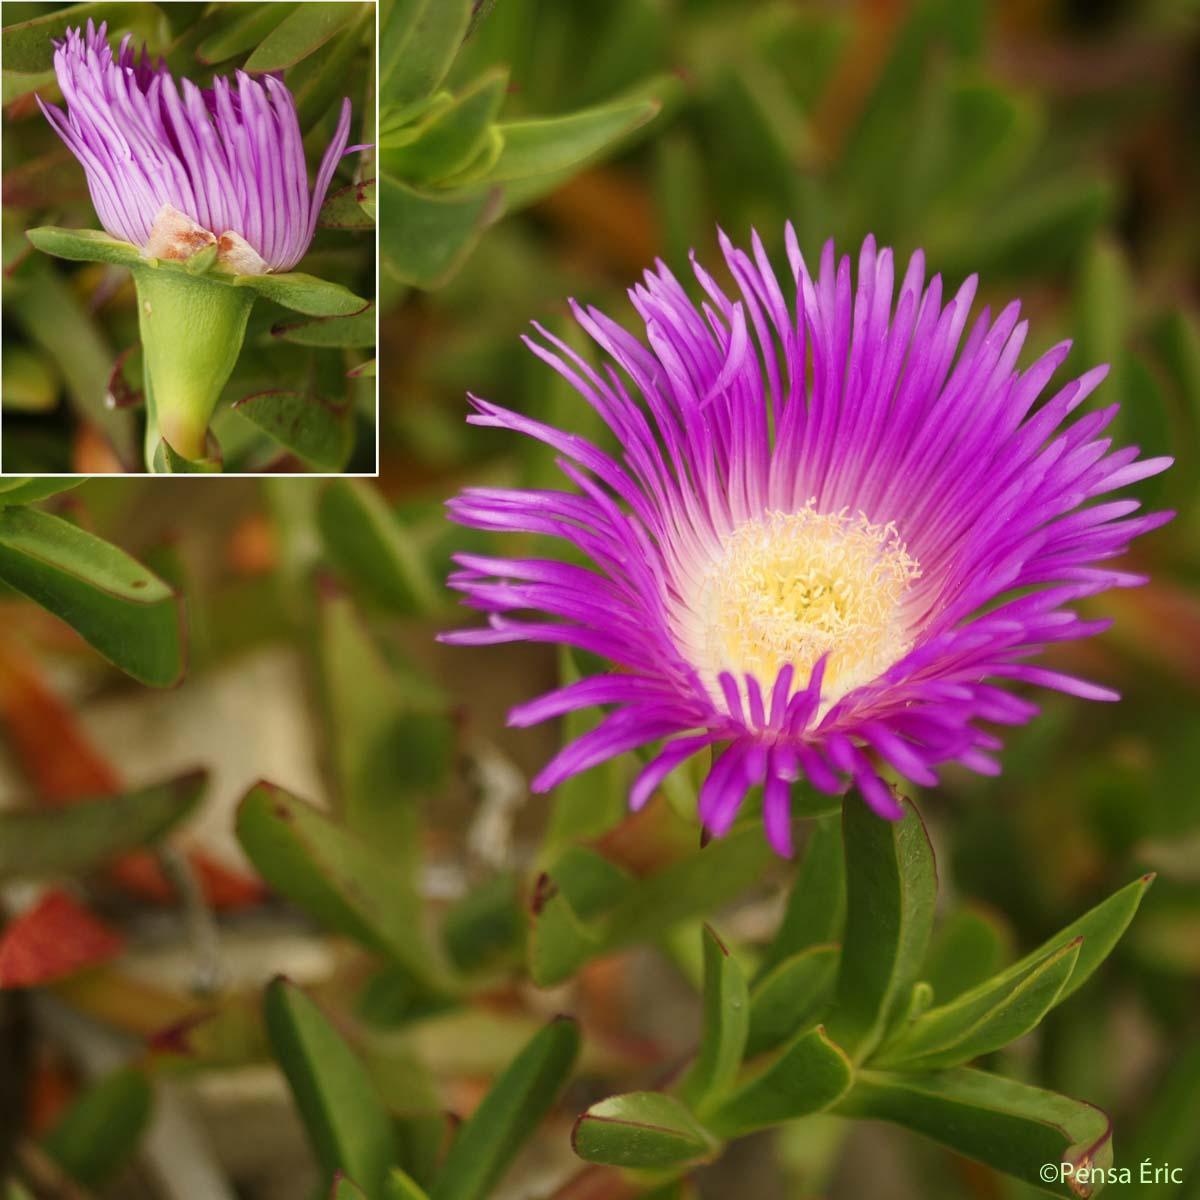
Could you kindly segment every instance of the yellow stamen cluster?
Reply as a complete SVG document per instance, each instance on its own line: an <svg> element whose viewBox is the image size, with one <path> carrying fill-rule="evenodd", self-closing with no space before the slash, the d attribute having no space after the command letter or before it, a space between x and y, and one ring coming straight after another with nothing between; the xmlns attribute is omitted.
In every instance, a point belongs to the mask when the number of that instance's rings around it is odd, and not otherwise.
<svg viewBox="0 0 1200 1200"><path fill-rule="evenodd" d="M902 619L901 604L912 581L921 575L919 565L908 553L893 524L871 524L863 514L820 513L812 502L792 513L773 512L743 524L722 539L722 551L707 570L701 587L697 614L712 676L728 670L738 677L752 673L767 690L785 664L793 664L795 685L803 687L820 656L829 654L822 691L823 709L852 689L870 681L906 653L912 644Z"/></svg>

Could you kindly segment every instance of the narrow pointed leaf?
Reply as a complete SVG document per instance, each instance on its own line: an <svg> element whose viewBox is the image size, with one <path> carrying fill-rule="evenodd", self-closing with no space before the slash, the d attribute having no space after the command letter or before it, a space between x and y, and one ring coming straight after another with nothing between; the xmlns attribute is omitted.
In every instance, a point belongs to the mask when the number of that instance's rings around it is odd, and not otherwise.
<svg viewBox="0 0 1200 1200"><path fill-rule="evenodd" d="M119 549L57 517L33 509L14 506L0 510L0 579L67 622L104 657L141 682L162 687L177 683L184 670L183 612L181 599L173 589Z"/></svg>
<svg viewBox="0 0 1200 1200"><path fill-rule="evenodd" d="M132 1068L124 1068L109 1075L84 1090L59 1118L43 1141L43 1149L75 1182L89 1188L100 1188L109 1183L134 1155L149 1123L153 1099L150 1085L142 1072Z"/></svg>
<svg viewBox="0 0 1200 1200"><path fill-rule="evenodd" d="M298 272L288 273L232 276L232 283L236 286L250 288L272 301L290 309L315 316L344 316L359 312L369 303L342 285Z"/></svg>
<svg viewBox="0 0 1200 1200"><path fill-rule="evenodd" d="M396 517L373 485L358 480L338 480L329 484L322 494L318 509L318 524L328 554L334 565L373 598L400 615L426 614L436 608L438 597L431 570L413 540L409 528Z"/></svg>
<svg viewBox="0 0 1200 1200"><path fill-rule="evenodd" d="M354 432L351 407L345 402L339 403L321 396L293 391L280 390L258 393L234 403L233 410L279 444L320 470L334 472L343 468L353 449Z"/></svg>
<svg viewBox="0 0 1200 1200"><path fill-rule="evenodd" d="M888 1067L903 1065L906 1070L929 1070L959 1065L986 1053L1004 1047L1036 1027L1059 998L1076 965L1081 946L1081 938L1062 948L1005 990L991 990L982 996L972 992L948 1005L928 1011L903 1027L871 1060L873 1065Z"/></svg>
<svg viewBox="0 0 1200 1200"><path fill-rule="evenodd" d="M53 227L38 227L27 231L26 236L36 248L57 257L74 261L95 261L127 266L134 266L147 262L136 246L112 237L103 231L87 229L69 229Z"/></svg>
<svg viewBox="0 0 1200 1200"><path fill-rule="evenodd" d="M297 344L310 346L355 348L375 346L377 315L373 304L359 313L343 317L332 317L282 323L272 327L272 335Z"/></svg>
<svg viewBox="0 0 1200 1200"><path fill-rule="evenodd" d="M264 1010L267 1033L276 1058L284 1073L325 1179L331 1181L339 1169L360 1184L371 1195L377 1195L397 1149L389 1115L377 1095L367 1070L319 1007L291 982L277 978L267 987Z"/></svg>
<svg viewBox="0 0 1200 1200"><path fill-rule="evenodd" d="M713 1155L720 1145L680 1102L661 1092L635 1092L610 1097L590 1107L577 1121L571 1138L575 1153L588 1162L622 1168L653 1170L677 1169L699 1162Z"/></svg>
<svg viewBox="0 0 1200 1200"><path fill-rule="evenodd" d="M705 925L702 936L705 969L703 999L703 1024L698 1054L682 1085L681 1094L692 1108L725 1091L740 1067L749 1027L749 995L745 976L736 960L709 927Z"/></svg>
<svg viewBox="0 0 1200 1200"><path fill-rule="evenodd" d="M1067 1197L1091 1194L1073 1189L1068 1181L1047 1181L1041 1173L1045 1165L1059 1163L1074 1170L1081 1166L1103 1169L1112 1164L1111 1123L1105 1112L1082 1102L980 1071L963 1068L951 1071L911 1075L872 1071L860 1073L850 1094L836 1107L838 1115L891 1121L1051 1194Z"/></svg>
<svg viewBox="0 0 1200 1200"><path fill-rule="evenodd" d="M486 1200L520 1147L532 1136L541 1120L549 1111L572 1072L579 1049L579 1031L574 1021L558 1017L531 1039L490 1088L486 1096L455 1137L430 1193L432 1200Z"/></svg>
<svg viewBox="0 0 1200 1200"><path fill-rule="evenodd" d="M830 944L812 946L782 961L755 984L750 997L750 1022L745 1054L749 1059L776 1047L816 1020L832 998L841 947Z"/></svg>
<svg viewBox="0 0 1200 1200"><path fill-rule="evenodd" d="M442 193L423 192L407 186L392 175L380 174L378 181L380 207L380 250L385 266L398 282L425 289L437 286L450 277L469 253L483 230L499 212L499 192L486 187Z"/></svg>
<svg viewBox="0 0 1200 1200"><path fill-rule="evenodd" d="M854 1068L846 1053L829 1039L823 1027L818 1027L795 1037L763 1062L755 1064L718 1105L699 1113L707 1127L722 1137L734 1137L824 1110L842 1098L850 1087L854 1076Z"/></svg>
<svg viewBox="0 0 1200 1200"><path fill-rule="evenodd" d="M335 1175L333 1185L329 1195L329 1200L367 1200L366 1195L358 1185L344 1175L339 1172Z"/></svg>
<svg viewBox="0 0 1200 1200"><path fill-rule="evenodd" d="M420 978L428 978L434 966L414 912L413 899L396 875L388 855L335 823L329 816L280 788L262 782L249 791L238 809L236 832L241 845L266 882L327 928L340 932L407 966Z"/></svg>
<svg viewBox="0 0 1200 1200"><path fill-rule="evenodd" d="M381 107L402 107L413 104L430 95L446 75L467 32L471 14L471 0L400 0L394 4L380 34L379 91Z"/></svg>
<svg viewBox="0 0 1200 1200"><path fill-rule="evenodd" d="M61 809L8 809L0 812L0 880L75 873L96 867L117 855L157 841L195 808L207 782L207 773L198 770L151 787L121 795L105 797Z"/></svg>
<svg viewBox="0 0 1200 1200"><path fill-rule="evenodd" d="M501 123L498 128L503 138L503 146L499 158L488 174L489 181L500 182L550 175L584 162L626 134L649 121L660 109L656 101L640 100L634 102L605 105L559 117Z"/></svg>
<svg viewBox="0 0 1200 1200"><path fill-rule="evenodd" d="M21 505L38 502L49 497L74 488L86 481L82 477L53 477L47 478L5 477L0 479L0 506Z"/></svg>
<svg viewBox="0 0 1200 1200"><path fill-rule="evenodd" d="M383 1200L429 1200L427 1192L399 1167L392 1167L385 1181L383 1193Z"/></svg>
<svg viewBox="0 0 1200 1200"><path fill-rule="evenodd" d="M882 820L855 794L847 797L844 809L847 903L846 927L835 1000L829 1019L830 1036L859 1062L870 1054L907 1000L928 946L936 896L936 877L932 850L924 826L911 802L904 801L905 816L897 821Z"/></svg>
<svg viewBox="0 0 1200 1200"><path fill-rule="evenodd" d="M284 70L316 51L361 14L361 4L312 0L296 6L277 27L270 31L245 63L244 69L251 74Z"/></svg>
<svg viewBox="0 0 1200 1200"><path fill-rule="evenodd" d="M812 946L838 941L841 937L846 905L845 867L841 813L813 821L808 842L789 895L783 918L759 968L760 978L786 959Z"/></svg>
<svg viewBox="0 0 1200 1200"><path fill-rule="evenodd" d="M220 29L203 40L196 49L196 57L205 64L218 64L253 49L288 16L300 5L282 0L277 3L262 5L251 5L231 10L240 14L225 24Z"/></svg>

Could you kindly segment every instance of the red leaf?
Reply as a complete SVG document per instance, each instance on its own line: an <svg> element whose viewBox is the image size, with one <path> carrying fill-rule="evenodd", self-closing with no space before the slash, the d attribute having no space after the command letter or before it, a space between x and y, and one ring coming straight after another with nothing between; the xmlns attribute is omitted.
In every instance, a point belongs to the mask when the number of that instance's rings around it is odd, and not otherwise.
<svg viewBox="0 0 1200 1200"><path fill-rule="evenodd" d="M6 988L35 986L55 981L115 957L125 949L122 937L87 911L65 891L55 889L46 893L34 907L10 921L0 934L0 987Z"/></svg>

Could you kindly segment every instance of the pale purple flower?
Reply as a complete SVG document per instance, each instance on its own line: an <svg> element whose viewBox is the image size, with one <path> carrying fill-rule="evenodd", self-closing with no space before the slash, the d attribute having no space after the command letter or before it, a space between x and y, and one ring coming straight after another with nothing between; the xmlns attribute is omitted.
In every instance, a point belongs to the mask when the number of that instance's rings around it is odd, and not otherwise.
<svg viewBox="0 0 1200 1200"><path fill-rule="evenodd" d="M699 816L710 832L725 833L751 787L762 785L766 832L775 849L790 854L789 787L800 776L830 795L854 784L878 814L901 815L880 774L884 764L921 786L937 783L934 767L951 761L990 775L1001 741L983 726L1026 723L1038 707L1004 685L1033 684L1096 700L1117 699L1115 692L1031 662L1048 644L1096 634L1110 622L1082 619L1068 605L1111 587L1142 584L1144 577L1102 565L1171 514L1139 515L1136 499L1093 500L1169 466L1102 437L1116 404L1068 420L1108 371L1098 367L1038 402L1070 343L1053 348L1022 372L1015 367L1027 331L1013 302L994 319L985 308L966 332L976 278L971 277L945 305L940 275L926 286L923 254L912 257L894 302L893 253L866 239L853 289L850 262L827 244L814 279L788 227L788 299L755 235L752 256L721 242L740 296L733 300L694 262L707 302L698 308L663 264L630 293L646 333L639 341L596 309L573 306L576 320L612 359L599 372L544 328L529 347L563 376L610 426L621 449L616 458L583 438L473 397L472 423L516 430L554 447L572 491L469 488L449 503L454 520L480 529L558 536L591 563L459 553L450 584L490 617L487 627L442 635L459 645L533 640L568 645L615 662L616 672L582 679L512 710L510 722L521 727L590 705L612 706L596 728L565 747L533 781L539 792L614 756L659 742L632 786L631 803L640 807L675 767L711 746L715 759L699 794Z"/></svg>
<svg viewBox="0 0 1200 1200"><path fill-rule="evenodd" d="M287 271L300 261L312 240L319 211L337 163L347 148L351 112L349 99L344 100L335 136L324 154L311 195L295 104L287 87L269 74L259 81L238 70L235 83L217 76L211 90L202 90L188 79L175 80L161 60L152 66L143 50L138 62L126 35L114 60L103 23L97 30L89 19L86 33L68 29L64 42L56 43L55 71L67 105L67 113L38 99L43 112L85 169L96 212L108 234L159 255L170 237L223 243L241 270Z"/></svg>

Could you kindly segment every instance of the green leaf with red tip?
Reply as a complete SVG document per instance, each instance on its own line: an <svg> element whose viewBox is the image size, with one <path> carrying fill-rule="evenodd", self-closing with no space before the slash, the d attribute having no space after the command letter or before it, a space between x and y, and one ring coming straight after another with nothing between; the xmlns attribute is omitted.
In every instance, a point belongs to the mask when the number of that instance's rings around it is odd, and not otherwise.
<svg viewBox="0 0 1200 1200"><path fill-rule="evenodd" d="M869 1056L908 1001L929 942L937 890L933 853L923 824L912 802L904 800L904 817L893 822L874 813L856 792L846 798L843 817L847 890L847 915L835 1000L829 1018L830 1035L858 1062Z"/></svg>
<svg viewBox="0 0 1200 1200"><path fill-rule="evenodd" d="M854 1078L854 1067L846 1053L831 1041L822 1026L797 1035L778 1050L748 1067L735 1086L714 1105L706 1105L698 1114L708 1128L722 1138L737 1136L824 1110L835 1104L846 1094Z"/></svg>
<svg viewBox="0 0 1200 1200"><path fill-rule="evenodd" d="M1069 1198L1090 1192L1073 1190L1067 1181L1049 1180L1040 1172L1049 1164L1069 1164L1072 1172L1082 1166L1104 1168L1112 1164L1111 1123L1105 1112L1083 1102L980 1071L962 1068L926 1074L902 1074L871 1070L860 1072L851 1090L834 1111L840 1116L890 1121L1051 1194Z"/></svg>
<svg viewBox="0 0 1200 1200"><path fill-rule="evenodd" d="M390 1164L394 1161L396 1145L390 1117L376 1091L366 1068L345 1041L326 1015L305 993L285 979L277 978L267 987L264 1008L266 1030L274 1055L282 1068L324 1177L331 1182L339 1169L358 1182L370 1196L378 1195Z"/></svg>
<svg viewBox="0 0 1200 1200"><path fill-rule="evenodd" d="M66 1109L43 1140L42 1147L48 1156L77 1183L89 1188L99 1189L110 1183L134 1155L150 1121L153 1099L150 1085L142 1072L133 1068L125 1068L116 1071L86 1088Z"/></svg>
<svg viewBox="0 0 1200 1200"><path fill-rule="evenodd" d="M702 1033L698 1053L681 1086L681 1095L693 1109L712 1097L722 1094L736 1075L741 1064L749 1027L749 998L747 982L740 966L711 928L705 926L702 933L704 968Z"/></svg>
<svg viewBox="0 0 1200 1200"><path fill-rule="evenodd" d="M0 880L70 874L91 869L124 852L154 843L193 811L207 783L207 772L194 771L156 785L121 795L103 797L63 809L8 809L0 812Z"/></svg>
<svg viewBox="0 0 1200 1200"><path fill-rule="evenodd" d="M580 1045L578 1026L567 1018L557 1018L536 1034L527 1044L493 1084L475 1111L459 1130L430 1191L430 1200L486 1200L505 1170L551 1108L574 1068Z"/></svg>
<svg viewBox="0 0 1200 1200"><path fill-rule="evenodd" d="M591 1163L622 1168L661 1171L684 1168L711 1158L721 1145L677 1099L660 1092L635 1092L612 1096L592 1106L581 1115L572 1134L572 1144L577 1155Z"/></svg>
<svg viewBox="0 0 1200 1200"><path fill-rule="evenodd" d="M987 984L964 994L950 1004L928 1011L903 1025L870 1059L873 1066L902 1067L906 1070L929 1070L957 1066L1014 1042L1037 1026L1059 999L1076 966L1083 939L1076 939L1003 988Z"/></svg>
<svg viewBox="0 0 1200 1200"><path fill-rule="evenodd" d="M169 687L180 680L184 670L183 610L181 597L167 584L116 547L55 516L25 507L0 508L0 579L67 622L102 655L131 676L151 686Z"/></svg>
<svg viewBox="0 0 1200 1200"><path fill-rule="evenodd" d="M374 229L374 209L376 185L374 178L358 183L351 184L332 193L325 199L319 212L317 224L319 228L359 230Z"/></svg>
<svg viewBox="0 0 1200 1200"><path fill-rule="evenodd" d="M353 449L354 430L349 403L338 403L321 396L285 390L257 393L234 403L233 410L279 444L319 470L337 472L343 468Z"/></svg>

